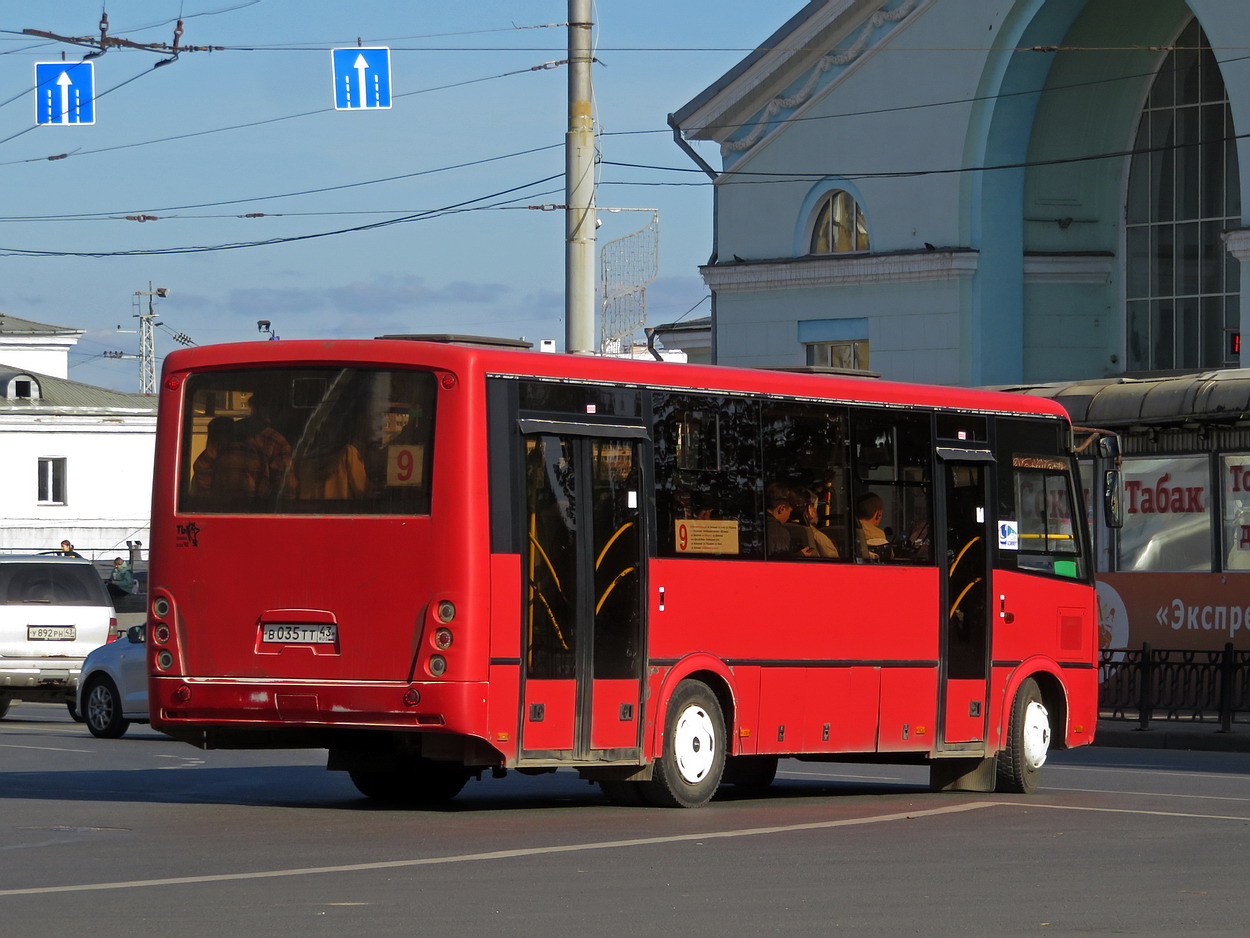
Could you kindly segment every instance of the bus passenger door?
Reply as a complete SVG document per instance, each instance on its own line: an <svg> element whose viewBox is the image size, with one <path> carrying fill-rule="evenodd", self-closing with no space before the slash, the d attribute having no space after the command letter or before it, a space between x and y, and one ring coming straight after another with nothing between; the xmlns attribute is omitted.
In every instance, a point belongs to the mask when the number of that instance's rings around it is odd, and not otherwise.
<svg viewBox="0 0 1250 938"><path fill-rule="evenodd" d="M524 437L525 496L523 666L520 763L549 764L571 761L633 761L639 758L643 648L643 563L641 459L642 428L612 427L613 437L581 435L606 428L560 423L560 432L527 433Z"/></svg>
<svg viewBox="0 0 1250 938"><path fill-rule="evenodd" d="M938 449L942 471L940 528L945 534L945 548L938 556L942 571L943 628L941 645L942 673L939 704L942 727L940 748L949 751L982 751L985 740L988 701L990 604L989 546L989 481L993 464L989 452L978 450Z"/></svg>

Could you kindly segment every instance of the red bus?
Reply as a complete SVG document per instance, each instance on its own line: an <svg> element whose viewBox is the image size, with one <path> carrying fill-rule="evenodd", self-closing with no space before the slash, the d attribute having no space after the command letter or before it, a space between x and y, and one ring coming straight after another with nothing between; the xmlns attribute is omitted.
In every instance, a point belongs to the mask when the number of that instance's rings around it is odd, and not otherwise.
<svg viewBox="0 0 1250 938"><path fill-rule="evenodd" d="M611 360L491 346L491 340L383 339L254 343L178 350L166 358L161 382L149 593L150 705L155 728L204 748L322 747L365 796L411 804L452 798L471 777L575 769L617 802L695 807L709 801L721 783L760 789L773 782L778 758L929 764L933 789L1032 791L1049 749L1089 744L1096 724L1096 619L1092 567L1069 424L1060 405L1042 399L832 375Z"/></svg>

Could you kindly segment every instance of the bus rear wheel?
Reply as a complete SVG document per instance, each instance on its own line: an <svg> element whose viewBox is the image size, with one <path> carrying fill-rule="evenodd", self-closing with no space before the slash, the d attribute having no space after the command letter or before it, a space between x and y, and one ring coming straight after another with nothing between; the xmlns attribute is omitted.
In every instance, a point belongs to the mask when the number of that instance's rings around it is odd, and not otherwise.
<svg viewBox="0 0 1250 938"><path fill-rule="evenodd" d="M652 779L644 784L643 791L648 802L661 807L700 807L711 799L720 783L726 757L724 720L718 700L707 685L695 680L685 680L678 685L671 698L667 710L662 755L656 760Z"/></svg>
<svg viewBox="0 0 1250 938"><path fill-rule="evenodd" d="M392 770L349 770L349 776L360 793L374 800L407 805L431 805L444 803L454 798L463 788L469 777L469 771L457 763L435 761L417 757L400 761Z"/></svg>
<svg viewBox="0 0 1250 938"><path fill-rule="evenodd" d="M1031 677L1020 684L1013 702L1006 745L997 758L997 788L999 792L1028 794L1036 790L1042 766L1046 761L1051 739L1050 719L1037 683Z"/></svg>

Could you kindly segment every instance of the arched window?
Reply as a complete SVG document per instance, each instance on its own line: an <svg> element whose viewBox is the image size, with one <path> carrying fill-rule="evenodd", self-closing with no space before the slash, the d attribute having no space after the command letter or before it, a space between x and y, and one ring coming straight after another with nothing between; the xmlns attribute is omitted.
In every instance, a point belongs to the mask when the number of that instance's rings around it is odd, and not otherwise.
<svg viewBox="0 0 1250 938"><path fill-rule="evenodd" d="M1126 321L1127 371L1161 371L1237 366L1233 340L1239 324L1240 268L1237 260L1229 256L1219 236L1222 230L1239 226L1241 214L1235 134L1224 82L1205 35L1195 19L1185 28L1157 74L1140 121L1130 168L1126 212Z"/></svg>
<svg viewBox="0 0 1250 938"><path fill-rule="evenodd" d="M810 254L826 254L869 251L869 239L864 214L852 196L844 190L833 190L822 198L816 210L810 245Z"/></svg>

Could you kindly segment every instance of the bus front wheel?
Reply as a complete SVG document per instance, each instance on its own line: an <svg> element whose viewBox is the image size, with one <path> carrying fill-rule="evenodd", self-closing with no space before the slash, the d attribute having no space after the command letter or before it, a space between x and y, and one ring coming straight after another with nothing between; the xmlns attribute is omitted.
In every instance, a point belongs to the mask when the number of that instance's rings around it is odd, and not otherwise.
<svg viewBox="0 0 1250 938"><path fill-rule="evenodd" d="M462 790L469 777L469 771L457 763L435 761L418 757L401 760L393 770L349 770L349 776L360 793L371 799L399 804L422 805L440 804L451 800Z"/></svg>
<svg viewBox="0 0 1250 938"><path fill-rule="evenodd" d="M722 712L718 700L707 685L695 680L685 680L678 685L669 702L666 718L662 755L656 760L652 779L645 784L644 792L648 801L657 806L670 807L698 807L707 803L717 791L725 763L726 737Z"/></svg>
<svg viewBox="0 0 1250 938"><path fill-rule="evenodd" d="M1046 761L1051 739L1051 728L1049 715L1036 682L1031 677L1020 684L1012 706L1007 741L997 760L997 788L998 792L1031 793L1036 790L1042 766Z"/></svg>

